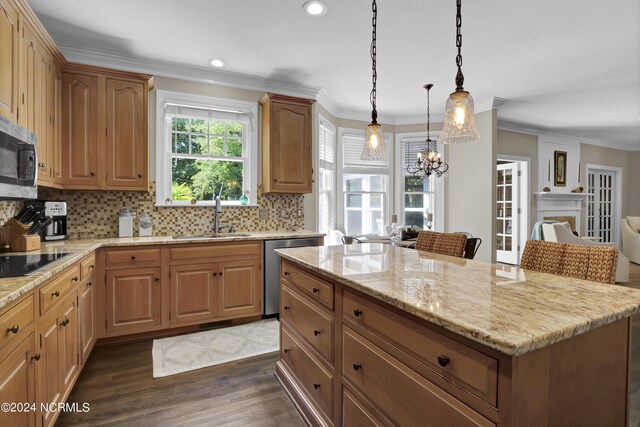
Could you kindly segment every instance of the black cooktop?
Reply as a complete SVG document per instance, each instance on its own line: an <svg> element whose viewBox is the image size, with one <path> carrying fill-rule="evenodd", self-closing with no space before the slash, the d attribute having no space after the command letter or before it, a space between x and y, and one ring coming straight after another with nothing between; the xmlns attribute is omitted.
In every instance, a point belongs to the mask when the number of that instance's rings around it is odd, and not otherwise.
<svg viewBox="0 0 640 427"><path fill-rule="evenodd" d="M30 275L49 264L69 254L67 253L51 253L49 254L36 254L4 255L0 255L0 278L5 278L25 276Z"/></svg>

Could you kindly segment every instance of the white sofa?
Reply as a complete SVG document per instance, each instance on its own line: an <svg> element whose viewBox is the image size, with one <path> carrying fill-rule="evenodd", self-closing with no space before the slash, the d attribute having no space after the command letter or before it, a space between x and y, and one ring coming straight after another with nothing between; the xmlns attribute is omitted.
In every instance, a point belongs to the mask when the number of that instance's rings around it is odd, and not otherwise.
<svg viewBox="0 0 640 427"><path fill-rule="evenodd" d="M628 257L632 263L640 264L640 217L628 217L621 219L622 243L622 250L626 257Z"/></svg>
<svg viewBox="0 0 640 427"><path fill-rule="evenodd" d="M578 237L574 235L570 226L567 222L559 222L561 223L546 224L542 224L543 240L561 243L574 244L588 246L616 246L612 243L600 243ZM629 281L629 267L630 261L622 252L618 251L618 262L616 270L616 282L624 283Z"/></svg>

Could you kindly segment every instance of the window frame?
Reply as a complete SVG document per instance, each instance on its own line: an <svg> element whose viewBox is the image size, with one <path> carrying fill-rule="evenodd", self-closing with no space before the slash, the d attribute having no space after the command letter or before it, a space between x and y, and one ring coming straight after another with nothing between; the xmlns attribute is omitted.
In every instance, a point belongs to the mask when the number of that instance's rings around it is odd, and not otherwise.
<svg viewBox="0 0 640 427"><path fill-rule="evenodd" d="M155 207L215 206L215 201L180 201L172 200L168 202L171 198L172 167L171 134L170 126L166 118L165 103L175 103L210 109L235 110L246 112L249 117L249 123L243 125L243 154L242 158L243 166L243 192L249 189L249 201L247 206L257 206L258 166L259 128L258 103L162 90L155 90L156 100L156 195ZM238 201L222 201L222 206L244 206ZM194 158L199 157L188 154L184 158ZM213 156L205 159L216 160Z"/></svg>
<svg viewBox="0 0 640 427"><path fill-rule="evenodd" d="M316 215L316 229L329 235L331 230L336 229L337 225L336 210L337 212L337 176L339 167L338 162L338 128L330 121L320 114L318 114L317 125L318 139L317 150L317 163L316 170L318 170L316 192L316 205L318 208L318 215ZM320 127L322 126L329 129L334 135L333 140L334 158L332 163L321 160L320 149ZM330 200L333 199L333 203L329 202L329 212L327 213L329 221L329 230L321 230L320 217L320 200L323 194L328 194ZM320 171L323 169L332 171L333 175L332 180L332 187L331 191L322 191L323 182ZM327 163L333 166L333 169L325 167L323 163Z"/></svg>

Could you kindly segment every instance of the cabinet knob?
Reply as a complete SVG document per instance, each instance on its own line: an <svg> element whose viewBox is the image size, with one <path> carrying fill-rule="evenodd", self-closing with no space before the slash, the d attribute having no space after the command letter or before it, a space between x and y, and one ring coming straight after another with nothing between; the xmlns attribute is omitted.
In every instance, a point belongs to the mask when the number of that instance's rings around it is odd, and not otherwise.
<svg viewBox="0 0 640 427"><path fill-rule="evenodd" d="M138 174L138 178L142 178L144 176L142 174Z"/></svg>
<svg viewBox="0 0 640 427"><path fill-rule="evenodd" d="M284 275L287 276L291 275L290 274L288 271L284 271Z"/></svg>
<svg viewBox="0 0 640 427"><path fill-rule="evenodd" d="M443 355L439 355L437 358L438 363L441 367L445 367L448 363L449 365L450 360L447 356Z"/></svg>
<svg viewBox="0 0 640 427"><path fill-rule="evenodd" d="M95 176L95 172L90 172L90 176Z"/></svg>
<svg viewBox="0 0 640 427"><path fill-rule="evenodd" d="M223 274L222 270L220 273L219 271L219 275L222 276Z"/></svg>
<svg viewBox="0 0 640 427"><path fill-rule="evenodd" d="M87 282L87 286L90 287L92 286L92 282Z"/></svg>
<svg viewBox="0 0 640 427"><path fill-rule="evenodd" d="M321 383L314 382L314 387L315 389L319 389L321 385L319 384Z"/></svg>
<svg viewBox="0 0 640 427"><path fill-rule="evenodd" d="M11 327L7 329L7 332L10 332L14 334L17 334L19 330L19 325L16 324Z"/></svg>
<svg viewBox="0 0 640 427"><path fill-rule="evenodd" d="M359 371L361 368L362 367L360 363L358 362L354 362L353 364L353 368L355 371Z"/></svg>
<svg viewBox="0 0 640 427"><path fill-rule="evenodd" d="M155 280L156 282L160 281L160 278L156 277L155 276Z"/></svg>
<svg viewBox="0 0 640 427"><path fill-rule="evenodd" d="M289 350L291 349L287 348L282 349L284 350L284 353L287 353L291 351Z"/></svg>
<svg viewBox="0 0 640 427"><path fill-rule="evenodd" d="M314 332L314 336L316 336L320 335L321 332L319 332L321 331L316 329L312 332Z"/></svg>
<svg viewBox="0 0 640 427"><path fill-rule="evenodd" d="M131 259L133 261L137 260L136 259L136 256L133 256L132 254Z"/></svg>
<svg viewBox="0 0 640 427"><path fill-rule="evenodd" d="M273 182L277 182L277 179L273 179Z"/></svg>
<svg viewBox="0 0 640 427"><path fill-rule="evenodd" d="M41 162L38 162L38 167L40 168L44 168L45 166L45 164Z"/></svg>
<svg viewBox="0 0 640 427"><path fill-rule="evenodd" d="M95 267L95 265L93 264L91 265L89 265L89 269L94 269Z"/></svg>
<svg viewBox="0 0 640 427"><path fill-rule="evenodd" d="M52 296L57 297L61 296L60 295L60 291L59 290L55 290L57 291L52 292Z"/></svg>
<svg viewBox="0 0 640 427"><path fill-rule="evenodd" d="M217 276L218 273L217 272L213 272L213 276Z"/></svg>
<svg viewBox="0 0 640 427"><path fill-rule="evenodd" d="M320 289L316 287L315 287L312 289L313 293L319 293Z"/></svg>
<svg viewBox="0 0 640 427"><path fill-rule="evenodd" d="M283 305L285 306L283 307L285 311L289 310L290 308L291 307L287 305Z"/></svg>
<svg viewBox="0 0 640 427"><path fill-rule="evenodd" d="M356 308L355 310L354 308L354 316L356 317L360 317L363 313L360 309Z"/></svg>
<svg viewBox="0 0 640 427"><path fill-rule="evenodd" d="M41 357L40 353L36 353L35 355L31 357L32 360L39 361Z"/></svg>
<svg viewBox="0 0 640 427"><path fill-rule="evenodd" d="M74 281L78 281L79 279L79 277L77 276L75 276L70 280Z"/></svg>
<svg viewBox="0 0 640 427"><path fill-rule="evenodd" d="M60 324L61 326L66 327L70 322L71 321L67 318L65 318Z"/></svg>

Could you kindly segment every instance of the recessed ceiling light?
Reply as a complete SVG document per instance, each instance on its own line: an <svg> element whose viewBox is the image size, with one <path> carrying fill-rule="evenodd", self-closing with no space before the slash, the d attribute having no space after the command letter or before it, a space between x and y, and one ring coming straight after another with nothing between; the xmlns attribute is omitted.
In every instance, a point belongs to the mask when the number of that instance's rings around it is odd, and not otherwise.
<svg viewBox="0 0 640 427"><path fill-rule="evenodd" d="M327 5L320 1L315 0L306 2L303 6L303 11L307 14L314 17L318 17L324 15L327 11Z"/></svg>
<svg viewBox="0 0 640 427"><path fill-rule="evenodd" d="M219 59L212 59L208 62L214 67L219 68L224 66L225 64L225 62L223 60Z"/></svg>

